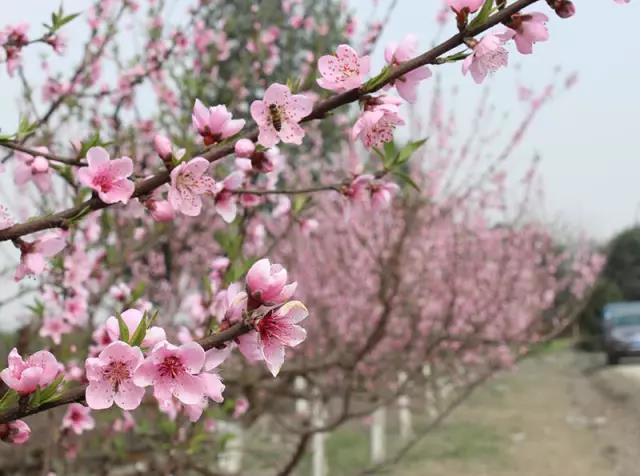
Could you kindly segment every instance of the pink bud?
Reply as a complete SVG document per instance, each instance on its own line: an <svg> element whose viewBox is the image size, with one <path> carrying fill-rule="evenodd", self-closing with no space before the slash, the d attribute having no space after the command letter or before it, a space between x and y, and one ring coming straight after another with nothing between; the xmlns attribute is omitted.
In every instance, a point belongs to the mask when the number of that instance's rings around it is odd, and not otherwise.
<svg viewBox="0 0 640 476"><path fill-rule="evenodd" d="M41 156L37 156L32 163L31 167L33 172L39 173L43 173L48 171L49 165L47 159Z"/></svg>
<svg viewBox="0 0 640 476"><path fill-rule="evenodd" d="M23 420L17 420L4 424L0 424L0 440L9 443L19 445L26 443L30 437L31 431L28 425Z"/></svg>
<svg viewBox="0 0 640 476"><path fill-rule="evenodd" d="M248 139L241 139L236 142L235 147L235 152L236 156L244 158L248 158L252 155L255 150L255 146L253 142Z"/></svg>
<svg viewBox="0 0 640 476"><path fill-rule="evenodd" d="M153 201L147 205L153 219L159 222L167 222L172 221L175 217L175 212L168 200L161 200L157 201Z"/></svg>
<svg viewBox="0 0 640 476"><path fill-rule="evenodd" d="M158 134L154 137L154 149L163 160L166 160L170 158L172 154L172 145L170 140L166 137L162 135Z"/></svg>

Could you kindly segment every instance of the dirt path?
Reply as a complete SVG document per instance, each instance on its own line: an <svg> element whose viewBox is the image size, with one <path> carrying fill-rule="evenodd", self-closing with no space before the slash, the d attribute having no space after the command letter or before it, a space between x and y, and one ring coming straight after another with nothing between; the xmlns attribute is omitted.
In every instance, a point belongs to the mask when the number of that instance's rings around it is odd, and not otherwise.
<svg viewBox="0 0 640 476"><path fill-rule="evenodd" d="M441 428L424 440L412 455L412 460L394 473L403 476L589 476L625 476L640 475L640 460L636 473L620 473L618 460L627 455L607 441L617 433L612 427L616 400L603 394L592 385L593 375L586 375L582 370L591 368L592 362L582 362L583 357L566 351L537 357L524 362L512 372L501 375L479 391ZM640 421L635 421L636 428L640 428ZM640 380L637 388L640 395ZM640 415L640 406L635 414Z"/></svg>

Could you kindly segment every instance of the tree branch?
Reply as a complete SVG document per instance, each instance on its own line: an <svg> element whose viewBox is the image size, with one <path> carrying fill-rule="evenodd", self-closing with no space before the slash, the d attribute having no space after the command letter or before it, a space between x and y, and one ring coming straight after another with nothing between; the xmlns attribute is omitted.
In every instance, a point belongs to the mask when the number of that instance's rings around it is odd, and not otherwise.
<svg viewBox="0 0 640 476"><path fill-rule="evenodd" d="M383 80L372 86L356 88L346 92L334 95L323 101L317 103L312 112L300 122L306 122L323 118L331 111L345 105L359 100L368 94L375 92L409 72L425 65L436 64L439 57L453 49L464 44L464 39L479 34L508 19L515 13L540 0L519 0L491 16L485 23L475 28L456 34L427 52L397 66L391 67ZM111 206L103 202L96 196L79 205L54 214L36 218L24 223L18 224L0 231L0 241L12 240L28 234L52 228L63 228L68 225L68 220L82 212L99 210ZM163 171L137 183L134 191L133 198L147 195L160 186L169 181L169 172ZM201 155L210 162L215 162L233 153L235 146L231 143L223 143L208 150ZM255 128L240 137L256 141L258 132Z"/></svg>

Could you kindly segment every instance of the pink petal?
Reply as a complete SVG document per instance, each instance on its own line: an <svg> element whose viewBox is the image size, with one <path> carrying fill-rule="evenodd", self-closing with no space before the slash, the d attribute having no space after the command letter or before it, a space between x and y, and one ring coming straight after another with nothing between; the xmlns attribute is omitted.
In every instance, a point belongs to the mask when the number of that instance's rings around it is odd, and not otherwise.
<svg viewBox="0 0 640 476"><path fill-rule="evenodd" d="M133 410L139 406L144 395L146 389L136 386L133 382L129 381L120 385L114 399L117 406L125 410Z"/></svg>
<svg viewBox="0 0 640 476"><path fill-rule="evenodd" d="M265 103L270 104L285 105L291 94L289 88L282 84L278 83L274 83L269 86L265 92L263 99Z"/></svg>
<svg viewBox="0 0 640 476"><path fill-rule="evenodd" d="M134 183L127 179L121 179L112 183L111 189L107 192L99 192L100 199L106 203L112 204L114 203L121 202L126 205L133 194L135 189Z"/></svg>
<svg viewBox="0 0 640 476"><path fill-rule="evenodd" d="M205 396L205 384L197 377L187 373L183 373L175 378L175 382L176 384L173 390L173 395L184 404L189 404L191 405L199 403ZM204 350L202 358L204 359Z"/></svg>
<svg viewBox="0 0 640 476"><path fill-rule="evenodd" d="M89 169L93 170L97 170L109 163L110 159L109 153L102 147L97 146L89 149L87 152L86 158L89 165Z"/></svg>
<svg viewBox="0 0 640 476"><path fill-rule="evenodd" d="M199 376L204 386L204 391L207 396L213 400L219 403L223 402L224 398L222 394L225 388L225 386L218 375L214 373L204 373Z"/></svg>
<svg viewBox="0 0 640 476"><path fill-rule="evenodd" d="M284 362L285 353L284 346L276 339L270 339L266 342L263 341L262 353L267 367L275 378L278 374Z"/></svg>
<svg viewBox="0 0 640 476"><path fill-rule="evenodd" d="M93 409L99 410L109 408L112 406L114 398L114 389L110 382L106 380L94 381L89 383L85 392L85 398L88 406Z"/></svg>
<svg viewBox="0 0 640 476"><path fill-rule="evenodd" d="M197 342L190 342L180 346L178 352L183 364L189 373L194 374L200 372L205 361L205 351Z"/></svg>
<svg viewBox="0 0 640 476"><path fill-rule="evenodd" d="M133 173L133 161L128 157L120 157L122 158L115 159L110 162L109 166L111 174L116 178L120 178L120 179L128 177Z"/></svg>

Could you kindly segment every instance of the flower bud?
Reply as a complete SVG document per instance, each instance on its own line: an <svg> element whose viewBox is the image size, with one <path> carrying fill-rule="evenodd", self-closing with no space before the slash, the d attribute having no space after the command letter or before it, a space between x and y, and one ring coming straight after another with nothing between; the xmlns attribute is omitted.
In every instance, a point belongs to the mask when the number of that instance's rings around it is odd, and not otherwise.
<svg viewBox="0 0 640 476"><path fill-rule="evenodd" d="M28 425L23 420L17 420L4 424L0 424L0 440L9 443L19 445L26 443L30 437L31 431Z"/></svg>
<svg viewBox="0 0 640 476"><path fill-rule="evenodd" d="M172 154L172 145L170 140L166 137L159 134L154 137L154 148L163 161L170 159Z"/></svg>
<svg viewBox="0 0 640 476"><path fill-rule="evenodd" d="M252 155L255 150L255 146L253 142L248 139L239 139L235 144L235 153L237 157L248 158Z"/></svg>

